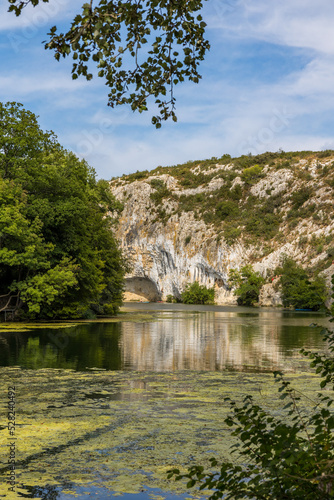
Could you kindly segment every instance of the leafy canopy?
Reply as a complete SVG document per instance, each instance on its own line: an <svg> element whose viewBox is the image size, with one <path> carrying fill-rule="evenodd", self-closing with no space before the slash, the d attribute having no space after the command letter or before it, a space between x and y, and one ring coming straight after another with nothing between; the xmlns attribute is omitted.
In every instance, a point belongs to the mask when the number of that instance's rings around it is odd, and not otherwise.
<svg viewBox="0 0 334 500"><path fill-rule="evenodd" d="M215 294L214 288L208 288L204 285L201 285L196 281L187 285L185 291L181 295L181 301L186 304L208 304L206 305L214 304L214 300Z"/></svg>
<svg viewBox="0 0 334 500"><path fill-rule="evenodd" d="M57 60L73 55L72 79L82 76L89 80L93 78L89 63L95 64L98 76L103 78L110 91L108 97L108 105L112 107L124 104L129 104L132 110L142 112L148 110L148 100L151 96L159 112L153 116L152 122L157 128L161 127L161 122L171 117L176 122L174 86L186 79L197 83L201 77L198 71L198 67L210 46L204 35L206 24L198 12L202 8L203 0L100 0L96 2L92 0L82 5L82 10L75 17L67 33L58 33L56 25L51 28L49 34L49 41L45 42L45 48L53 51ZM19 16L26 5L30 4L37 8L41 0L9 0L9 10Z"/></svg>
<svg viewBox="0 0 334 500"><path fill-rule="evenodd" d="M259 293L261 288L265 282L265 280L260 273L254 271L251 265L247 265L242 267L240 271L233 269L230 270L229 275L229 283L232 287L236 287L234 294L238 296L238 305L252 306L254 303L258 302L259 297Z"/></svg>
<svg viewBox="0 0 334 500"><path fill-rule="evenodd" d="M96 181L94 171L85 161L81 161L72 154L61 147L53 133L41 131L35 115L16 103L0 104L0 310L11 307L31 317L76 317L85 315L90 309L97 313L113 313L121 303L125 264L112 233L113 219L110 214L116 214L123 208L111 195L108 183L104 181Z"/></svg>
<svg viewBox="0 0 334 500"><path fill-rule="evenodd" d="M280 280L282 291L282 297L283 305L286 307L292 306L296 308L303 308L315 310L319 310L324 304L327 298L326 286L324 278L318 275L312 280L310 277L310 273L297 264L293 259L286 257L283 262L282 267L276 269L274 273L281 275Z"/></svg>

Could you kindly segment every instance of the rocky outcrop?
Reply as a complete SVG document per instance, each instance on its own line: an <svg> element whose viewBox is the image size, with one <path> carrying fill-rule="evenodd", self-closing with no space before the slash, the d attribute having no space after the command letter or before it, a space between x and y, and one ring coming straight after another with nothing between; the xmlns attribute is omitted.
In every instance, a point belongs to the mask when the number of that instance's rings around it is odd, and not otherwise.
<svg viewBox="0 0 334 500"><path fill-rule="evenodd" d="M239 267L252 252L251 248L245 249L242 244L237 245L232 249L222 242L217 241L216 232L202 221L195 220L193 212L172 215L164 224L154 219L150 210L153 204L149 197L153 190L147 182L136 181L127 186L115 188L113 192L116 197L126 204L120 220L117 236L125 253L130 260L133 269L127 278L143 277L155 284L160 295L161 300L165 300L169 294L179 298L186 285L190 282L197 281L209 287L215 286L217 303L224 304L236 304L236 299L228 285L228 272L230 268ZM170 179L165 176L159 176L170 186Z"/></svg>
<svg viewBox="0 0 334 500"><path fill-rule="evenodd" d="M283 305L280 291L277 289L277 285L278 279L276 279L269 283L263 285L260 291L259 298L259 305L262 307L280 307Z"/></svg>
<svg viewBox="0 0 334 500"><path fill-rule="evenodd" d="M321 162L311 158L307 162L303 159L287 168L264 167L262 175L251 187L247 195L261 202L281 195L281 205L275 209L275 213L280 213L281 221L277 238L266 241L261 240L250 243L243 238L243 225L239 226L240 236L232 242L227 242L215 225L204 221L196 211L180 210L180 200L195 195L211 197L227 183L221 175L233 172L234 164L222 165L217 164L201 172L201 166L191 168L194 175L208 176L208 182L195 187L182 187L178 174L172 175L171 169L160 169L152 175L148 173L138 180L134 179L135 174L111 181L111 191L124 205L116 235L133 268L127 277L127 290L132 298L141 297L148 300L165 300L169 294L179 298L186 285L196 280L208 287L215 287L217 304L236 304L236 298L228 283L229 270L251 263L256 270L269 279L275 267L279 265L283 255L288 255L305 265L313 265L326 260L334 228L334 221L326 215L329 201L333 204L333 191L324 177L317 179L317 173L327 168L334 158ZM292 205L291 194L311 185L313 190L303 206L305 213L308 205L313 206L321 213L316 218L310 209L310 217L296 217L296 223L291 225L290 216ZM260 305L277 306L282 305L279 294L271 282L261 290ZM229 189L243 189L242 170L234 177ZM171 195L163 195L157 204L157 182ZM238 206L246 201L241 199ZM327 273L330 280L330 269Z"/></svg>

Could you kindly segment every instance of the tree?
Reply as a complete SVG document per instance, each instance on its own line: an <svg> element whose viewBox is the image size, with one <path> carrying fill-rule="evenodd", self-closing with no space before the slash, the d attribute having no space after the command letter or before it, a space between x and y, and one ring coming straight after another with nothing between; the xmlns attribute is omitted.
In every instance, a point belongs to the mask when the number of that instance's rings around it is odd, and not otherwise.
<svg viewBox="0 0 334 500"><path fill-rule="evenodd" d="M126 266L112 232L114 220L110 213L117 215L123 207L112 197L107 181L96 181L93 169L60 146L53 133L41 131L36 116L16 103L0 104L0 310L13 306L30 317L80 317L90 312L110 314L116 311L122 300L123 278Z"/></svg>
<svg viewBox="0 0 334 500"><path fill-rule="evenodd" d="M265 283L265 279L259 273L254 271L251 265L247 265L242 267L240 271L233 269L230 270L229 275L229 284L232 286L237 287L233 294L238 295L238 305L252 306L254 303L258 302L260 289L263 285Z"/></svg>
<svg viewBox="0 0 334 500"><path fill-rule="evenodd" d="M214 299L215 293L214 288L208 288L204 285L201 285L196 281L187 285L185 291L181 295L181 301L186 304L204 304L209 305L214 304Z"/></svg>
<svg viewBox="0 0 334 500"><path fill-rule="evenodd" d="M169 477L173 476L177 479L188 478L188 488L197 485L201 489L212 490L208 500L216 500L222 497L227 500L248 499L265 500L328 500L334 497L334 415L333 411L334 399L328 394L319 393L314 395L313 402L307 397L307 404L303 406L300 398L280 372L276 372L275 376L279 386L280 399L286 403L279 413L275 412L271 413L254 403L253 398L247 395L241 405L228 398L224 398L231 408L231 414L225 421L228 426L233 428L232 435L237 436L237 442L232 448L232 453L237 455L237 462L228 461L222 462L218 471L211 470L205 471L203 466L195 465L182 475L178 469L168 471ZM320 388L330 387L334 390L334 330L326 330L324 337L328 344L328 354L301 351L311 359L311 364L321 376ZM219 462L214 457L211 461L212 468L216 468Z"/></svg>
<svg viewBox="0 0 334 500"><path fill-rule="evenodd" d="M283 262L282 267L276 269L275 273L282 276L280 278L280 283L282 290L282 300L285 307L305 308L314 310L318 310L323 307L327 297L325 279L318 275L312 280L310 278L310 273L297 264L293 259L286 257Z"/></svg>
<svg viewBox="0 0 334 500"><path fill-rule="evenodd" d="M89 81L94 77L88 66L91 61L96 64L98 76L105 78L106 84L110 89L108 105L112 107L128 103L132 110L142 112L147 110L148 100L152 96L159 111L152 119L152 123L159 129L162 121L171 117L176 122L175 107L174 86L186 79L197 83L201 77L198 71L199 62L203 60L206 52L210 47L204 36L206 24L198 12L202 7L203 0L100 0L96 2L91 0L83 4L81 13L76 15L69 30L65 33L57 33L56 26L50 28L49 41L45 42L45 48L53 50L57 61L70 55L73 59L72 78L75 79L82 75ZM26 5L30 4L35 7L50 0L9 0L9 10L19 16Z"/></svg>

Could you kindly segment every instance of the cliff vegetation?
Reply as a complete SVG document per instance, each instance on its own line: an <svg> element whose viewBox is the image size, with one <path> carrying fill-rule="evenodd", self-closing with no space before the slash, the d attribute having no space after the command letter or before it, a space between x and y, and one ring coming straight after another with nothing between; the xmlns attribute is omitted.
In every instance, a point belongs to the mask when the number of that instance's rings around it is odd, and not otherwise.
<svg viewBox="0 0 334 500"><path fill-rule="evenodd" d="M232 294L228 284L228 274L231 269L250 264L265 278L270 278L286 256L292 258L300 265L309 269L313 278L322 271L328 283L333 270L334 246L333 242L334 220L333 206L334 196L334 150L317 152L269 152L256 156L251 155L232 158L228 155L203 161L192 161L185 164L166 167L160 166L153 170L133 173L111 181L111 188L117 199L125 204L118 235L126 252L132 259L133 267L132 276L146 277L155 283L160 297L164 298L168 293L180 297L188 283L196 281L209 287L215 286L219 303L232 302Z"/></svg>

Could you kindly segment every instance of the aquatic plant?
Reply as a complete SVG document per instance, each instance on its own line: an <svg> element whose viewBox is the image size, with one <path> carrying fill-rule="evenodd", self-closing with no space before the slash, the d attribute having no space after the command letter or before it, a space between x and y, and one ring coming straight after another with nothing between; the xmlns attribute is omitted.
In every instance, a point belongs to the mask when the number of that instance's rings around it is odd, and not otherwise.
<svg viewBox="0 0 334 500"><path fill-rule="evenodd" d="M224 399L230 406L231 413L225 420L226 425L233 429L232 434L239 440L230 448L235 460L224 460L219 465L219 470L215 470L219 462L215 457L210 460L211 466L207 471L203 465L193 465L185 475L177 468L171 469L168 474L169 478L174 477L178 480L186 478L188 487L198 486L200 490L211 490L210 500L216 500L222 497L227 500L246 499L326 500L334 497L334 413L332 407L334 400L328 389L334 389L334 332L326 328L323 333L328 345L328 353L313 353L305 350L300 351L311 360L311 365L321 377L320 384L321 389L327 388L327 393L316 392L310 397L303 398L302 394L295 390L280 372L275 372L275 379L278 384L278 392L284 405L279 412L270 411L256 404L251 395L246 395L241 404L228 397Z"/></svg>

